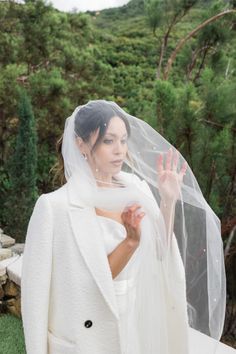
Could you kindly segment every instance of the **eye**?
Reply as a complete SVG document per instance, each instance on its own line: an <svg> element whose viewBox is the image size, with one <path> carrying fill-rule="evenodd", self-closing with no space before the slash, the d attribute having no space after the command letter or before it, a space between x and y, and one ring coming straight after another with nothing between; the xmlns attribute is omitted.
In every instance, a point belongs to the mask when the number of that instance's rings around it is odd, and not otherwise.
<svg viewBox="0 0 236 354"><path fill-rule="evenodd" d="M122 141L121 139L122 144L126 144L127 143L127 139L123 139Z"/></svg>
<svg viewBox="0 0 236 354"><path fill-rule="evenodd" d="M106 144L110 144L114 141L111 139L105 139L103 142Z"/></svg>

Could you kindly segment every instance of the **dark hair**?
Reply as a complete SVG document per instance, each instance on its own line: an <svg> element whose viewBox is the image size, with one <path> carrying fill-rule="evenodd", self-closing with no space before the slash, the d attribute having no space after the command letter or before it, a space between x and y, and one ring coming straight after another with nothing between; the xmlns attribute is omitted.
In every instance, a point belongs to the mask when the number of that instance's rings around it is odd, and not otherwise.
<svg viewBox="0 0 236 354"><path fill-rule="evenodd" d="M90 135L94 132L99 128L99 134L97 139L95 143L92 148L92 152L94 151L104 137L110 121L114 116L118 116L125 124L128 135L130 137L130 127L125 115L106 101L102 100L98 100L94 101L91 101L86 105L80 109L77 113L75 117L75 133L80 137L86 142L89 141Z"/></svg>
<svg viewBox="0 0 236 354"><path fill-rule="evenodd" d="M93 100L95 101L90 101L84 106L80 108L75 117L75 133L80 137L86 142L89 141L90 136L94 132L99 128L99 133L96 141L92 148L91 152L93 152L99 144L103 138L105 134L108 127L110 121L114 116L118 116L125 124L128 136L130 136L130 126L126 117L121 111L104 100ZM63 133L56 143L56 150L58 154L58 160L49 172L55 170L53 181L54 185L55 180L59 179L60 186L67 182L64 175L64 163L61 151L63 138ZM127 153L127 158L130 159L129 155Z"/></svg>

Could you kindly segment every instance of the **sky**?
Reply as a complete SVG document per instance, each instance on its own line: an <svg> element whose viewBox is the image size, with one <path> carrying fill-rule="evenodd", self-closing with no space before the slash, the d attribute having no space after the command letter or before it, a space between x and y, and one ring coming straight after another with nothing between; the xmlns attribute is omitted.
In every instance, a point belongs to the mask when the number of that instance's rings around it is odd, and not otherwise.
<svg viewBox="0 0 236 354"><path fill-rule="evenodd" d="M71 11L71 10L76 8L78 13L79 12L83 12L89 10L95 11L97 10L101 10L106 8L117 7L121 6L129 2L129 0L50 0L46 1L52 3L53 7L54 7L61 11Z"/></svg>

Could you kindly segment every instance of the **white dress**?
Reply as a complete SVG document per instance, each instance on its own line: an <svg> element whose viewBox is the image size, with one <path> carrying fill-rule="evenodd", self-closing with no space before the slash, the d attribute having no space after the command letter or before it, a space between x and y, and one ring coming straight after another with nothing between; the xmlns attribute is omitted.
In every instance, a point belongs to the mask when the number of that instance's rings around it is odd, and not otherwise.
<svg viewBox="0 0 236 354"><path fill-rule="evenodd" d="M126 271L130 271L130 268L135 267L137 252L135 251L129 261L119 274L113 279L114 289L116 296L118 309L120 318L119 322L121 342L122 354L140 354L139 349L138 342L134 343L134 340L131 345L130 341L128 341L127 332L127 325L129 329L129 334L132 329L132 339L138 338L138 334L135 334L136 329L135 326L135 322L133 318L134 310L136 309L132 308L126 309L126 303L125 298L129 291L129 296L132 296L135 300L135 287L133 283L132 279L127 280L126 275ZM111 253L126 237L126 230L124 226L117 221L107 217L98 215L99 222L103 230L103 240L105 249L107 255Z"/></svg>
<svg viewBox="0 0 236 354"><path fill-rule="evenodd" d="M129 261L119 274L113 279L114 289L116 296L120 318L119 322L122 354L145 354L140 352L138 342L138 332L136 335L135 321L133 316L135 308L125 309L125 297L128 291L135 300L135 288L131 279L127 280L126 277L126 271L135 266L136 257L138 253L135 251ZM189 328L189 336L190 354L236 354L236 350L190 327ZM121 223L108 217L98 215L98 219L103 232L100 234L102 235L105 249L107 255L111 253L126 237L126 229ZM127 324L129 329L133 331L132 336L133 339L137 338L137 342L129 342L126 334Z"/></svg>

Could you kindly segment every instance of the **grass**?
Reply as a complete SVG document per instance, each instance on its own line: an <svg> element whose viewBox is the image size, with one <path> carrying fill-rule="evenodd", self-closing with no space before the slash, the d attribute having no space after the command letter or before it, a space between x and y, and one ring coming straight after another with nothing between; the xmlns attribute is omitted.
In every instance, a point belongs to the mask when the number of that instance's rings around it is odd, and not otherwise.
<svg viewBox="0 0 236 354"><path fill-rule="evenodd" d="M13 315L7 314L1 314L0 317L0 353L5 354L26 354L25 346L23 329L22 320L19 318Z"/></svg>
<svg viewBox="0 0 236 354"><path fill-rule="evenodd" d="M23 329L22 320L15 316L8 314L2 314L0 317L0 354L26 354L25 346ZM221 341L226 344L236 349L235 339L225 336Z"/></svg>

